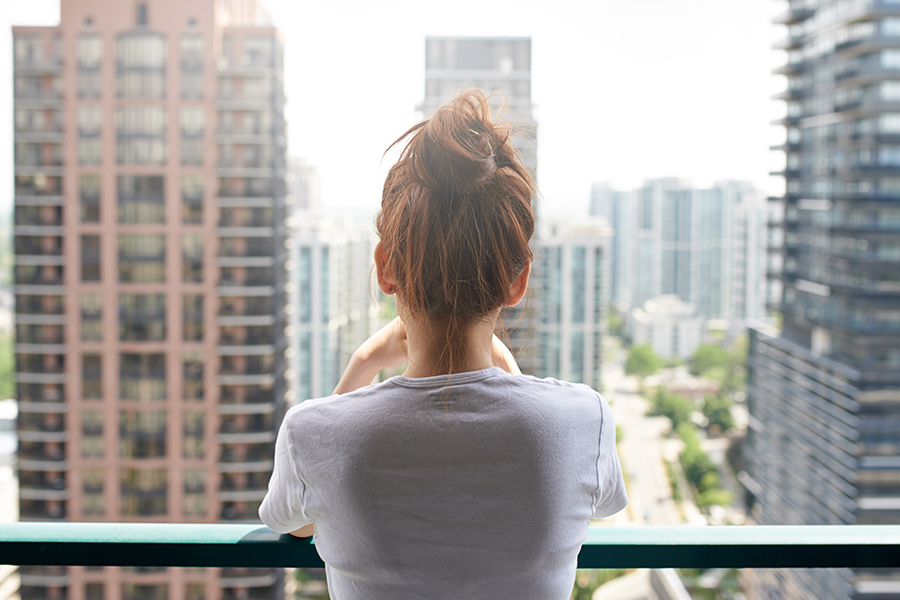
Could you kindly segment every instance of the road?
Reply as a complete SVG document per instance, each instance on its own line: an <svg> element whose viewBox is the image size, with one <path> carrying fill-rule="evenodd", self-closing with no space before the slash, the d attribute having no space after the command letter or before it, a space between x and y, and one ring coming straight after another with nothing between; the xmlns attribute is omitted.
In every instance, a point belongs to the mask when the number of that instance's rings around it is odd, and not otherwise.
<svg viewBox="0 0 900 600"><path fill-rule="evenodd" d="M636 392L634 381L624 375L621 366L607 363L605 377L605 396L611 405L616 422L624 436L618 445L621 462L629 480L630 504L627 514L631 523L659 526L677 525L683 522L676 505L672 498L663 457L674 452L670 445L672 441L664 437L670 426L668 419L664 417L649 417L645 415L650 404ZM615 524L623 524L620 517Z"/></svg>

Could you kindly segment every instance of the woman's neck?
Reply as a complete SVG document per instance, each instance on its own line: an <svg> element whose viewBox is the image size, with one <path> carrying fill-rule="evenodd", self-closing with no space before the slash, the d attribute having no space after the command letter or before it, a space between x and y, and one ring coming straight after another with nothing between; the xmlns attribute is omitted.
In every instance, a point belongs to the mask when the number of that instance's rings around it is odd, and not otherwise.
<svg viewBox="0 0 900 600"><path fill-rule="evenodd" d="M447 323L430 321L426 319L406 319L408 367L403 376L414 378L425 377L485 369L492 366L492 338L499 310L497 315L490 314L484 318L461 325L452 337Z"/></svg>

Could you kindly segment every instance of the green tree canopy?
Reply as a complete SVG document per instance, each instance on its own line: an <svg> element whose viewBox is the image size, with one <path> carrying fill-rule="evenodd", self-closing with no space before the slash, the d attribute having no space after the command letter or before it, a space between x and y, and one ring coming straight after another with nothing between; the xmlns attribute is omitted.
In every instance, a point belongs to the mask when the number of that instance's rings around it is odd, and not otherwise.
<svg viewBox="0 0 900 600"><path fill-rule="evenodd" d="M709 423L710 428L717 427L721 433L725 433L736 426L731 409L733 402L729 397L723 396L706 396L704 400L702 411Z"/></svg>
<svg viewBox="0 0 900 600"><path fill-rule="evenodd" d="M691 358L689 364L689 368L692 375L699 376L715 368L719 368L728 369L729 360L728 351L717 344L707 343L699 346Z"/></svg>
<svg viewBox="0 0 900 600"><path fill-rule="evenodd" d="M692 400L684 396L670 392L659 386L653 400L653 405L651 410L652 414L665 416L671 420L673 429L678 429L682 423L690 423L692 414L695 408Z"/></svg>
<svg viewBox="0 0 900 600"><path fill-rule="evenodd" d="M625 373L628 375L635 375L644 378L656 373L663 367L663 362L655 352L651 346L647 344L643 344L632 347L629 351L625 364Z"/></svg>

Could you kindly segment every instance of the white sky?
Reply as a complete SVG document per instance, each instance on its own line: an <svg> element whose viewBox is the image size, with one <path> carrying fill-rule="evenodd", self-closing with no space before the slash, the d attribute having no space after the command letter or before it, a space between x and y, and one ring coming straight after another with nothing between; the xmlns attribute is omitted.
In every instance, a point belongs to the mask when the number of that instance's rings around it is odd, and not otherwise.
<svg viewBox="0 0 900 600"><path fill-rule="evenodd" d="M690 179L700 186L727 178L750 180L768 193L779 193L780 183L767 173L779 166L779 156L767 149L779 140L779 129L770 125L783 108L770 97L785 86L770 71L785 59L770 46L786 32L770 22L785 6L776 0L460 0L451 3L428 0L263 0L286 39L285 72L289 154L306 158L320 170L324 207L351 210L368 220L378 208L384 173L389 165L380 163L384 148L421 117L414 109L424 96L424 41L425 35L532 36L532 92L538 129L539 185L544 198L542 214L586 215L591 182L608 181L621 188L637 187L644 178L670 176ZM10 207L12 199L12 49L10 25L58 25L60 0L0 0L0 82L0 126L0 211Z"/></svg>

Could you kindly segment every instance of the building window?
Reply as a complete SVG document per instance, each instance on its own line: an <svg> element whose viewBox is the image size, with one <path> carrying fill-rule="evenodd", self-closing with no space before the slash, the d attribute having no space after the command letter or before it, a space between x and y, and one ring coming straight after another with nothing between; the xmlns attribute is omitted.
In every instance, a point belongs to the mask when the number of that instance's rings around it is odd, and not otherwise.
<svg viewBox="0 0 900 600"><path fill-rule="evenodd" d="M78 133L80 137L96 137L100 136L102 124L102 112L100 106L80 106L78 109Z"/></svg>
<svg viewBox="0 0 900 600"><path fill-rule="evenodd" d="M571 267L572 291L571 295L572 309L572 323L585 323L585 309L587 288L586 283L587 276L586 269L586 248L582 246L576 246L571 249L572 269Z"/></svg>
<svg viewBox="0 0 900 600"><path fill-rule="evenodd" d="M204 94L204 41L202 36L195 34L182 35L180 42L181 58L181 98L202 98Z"/></svg>
<svg viewBox="0 0 900 600"><path fill-rule="evenodd" d="M164 341L166 336L166 306L164 294L119 294L119 341Z"/></svg>
<svg viewBox="0 0 900 600"><path fill-rule="evenodd" d="M186 107L181 109L181 135L182 139L181 148L181 160L183 165L202 165L204 161L204 109L200 107L195 107Z"/></svg>
<svg viewBox="0 0 900 600"><path fill-rule="evenodd" d="M102 114L100 106L81 106L78 110L78 146L79 164L86 165L92 165L101 163L101 141L100 136L101 132Z"/></svg>
<svg viewBox="0 0 900 600"><path fill-rule="evenodd" d="M120 458L157 458L166 456L166 411L151 410L153 411L121 410L119 428Z"/></svg>
<svg viewBox="0 0 900 600"><path fill-rule="evenodd" d="M151 98L156 99L165 97L165 78L166 46L165 37L159 33L136 33L121 34L116 41L117 95L122 98Z"/></svg>
<svg viewBox="0 0 900 600"><path fill-rule="evenodd" d="M203 341L204 321L203 315L204 299L203 295L199 294L185 294L183 301L183 337L184 341Z"/></svg>
<svg viewBox="0 0 900 600"><path fill-rule="evenodd" d="M184 442L183 446L184 458L193 459L202 459L204 456L204 413L200 411L186 411L184 414Z"/></svg>
<svg viewBox="0 0 900 600"><path fill-rule="evenodd" d="M119 223L165 223L165 203L164 176L149 176L119 175L117 179L117 193L118 219Z"/></svg>
<svg viewBox="0 0 900 600"><path fill-rule="evenodd" d="M146 3L139 3L136 8L136 25L141 26L148 26L148 8Z"/></svg>
<svg viewBox="0 0 900 600"><path fill-rule="evenodd" d="M102 385L101 354L82 354L82 399L102 399Z"/></svg>
<svg viewBox="0 0 900 600"><path fill-rule="evenodd" d="M120 357L119 373L120 385L119 395L122 400L145 401L165 400L167 396L166 391L166 379L165 354L159 353L122 353Z"/></svg>
<svg viewBox="0 0 900 600"><path fill-rule="evenodd" d="M167 511L167 472L166 468L141 469L126 468L121 470L121 511L124 515L133 516L141 516L164 515ZM142 585L122 584L122 598L140 598L144 600L167 600L167 585Z"/></svg>
<svg viewBox="0 0 900 600"><path fill-rule="evenodd" d="M206 511L205 504L205 469L201 468L184 468L184 514L192 516L200 516L204 515ZM201 594L195 597L200 600L204 598L202 594L202 584L188 584L191 585L199 585Z"/></svg>
<svg viewBox="0 0 900 600"><path fill-rule="evenodd" d="M186 353L183 368L184 390L184 399L187 401L202 401L204 398L204 362L201 354Z"/></svg>
<svg viewBox="0 0 900 600"><path fill-rule="evenodd" d="M186 224L202 224L203 220L203 196L204 192L203 177L200 175L187 175L182 177L181 183L182 201L182 222Z"/></svg>
<svg viewBox="0 0 900 600"><path fill-rule="evenodd" d="M90 292L82 293L81 300L81 341L102 341L102 301L99 293Z"/></svg>
<svg viewBox="0 0 900 600"><path fill-rule="evenodd" d="M182 281L186 283L201 283L203 280L203 262L204 240L202 235L191 234L183 236L182 253Z"/></svg>
<svg viewBox="0 0 900 600"><path fill-rule="evenodd" d="M78 67L77 78L78 96L82 98L98 98L101 94L101 77L102 41L100 36L96 34L84 34L78 36L76 43L76 58Z"/></svg>
<svg viewBox="0 0 900 600"><path fill-rule="evenodd" d="M100 179L99 175L93 174L89 175L81 175L79 179L80 209L80 218L81 222L100 222Z"/></svg>
<svg viewBox="0 0 900 600"><path fill-rule="evenodd" d="M180 75L180 79L181 97L185 99L200 99L204 97L204 73L201 71L191 71L183 70Z"/></svg>
<svg viewBox="0 0 900 600"><path fill-rule="evenodd" d="M105 600L104 584L99 582L85 583L85 591L84 596L85 600ZM101 507L102 505L102 497L101 499ZM103 513L95 513L99 515Z"/></svg>
<svg viewBox="0 0 900 600"><path fill-rule="evenodd" d="M119 281L123 283L161 283L165 281L165 236L160 234L124 234L118 236L118 253Z"/></svg>
<svg viewBox="0 0 900 600"><path fill-rule="evenodd" d="M103 412L99 410L81 410L82 436L82 457L87 458L98 458L103 457L104 453L103 432ZM93 490L102 493L102 472L101 474L99 490ZM87 483L85 483L85 490L87 493ZM85 475L85 482L88 480Z"/></svg>
<svg viewBox="0 0 900 600"><path fill-rule="evenodd" d="M100 235L81 235L81 281L85 282L92 281L100 281L101 277L100 260Z"/></svg>
<svg viewBox="0 0 900 600"><path fill-rule="evenodd" d="M150 164L163 165L166 160L166 149L165 138L166 120L165 108L158 106L131 106L116 109L117 164Z"/></svg>

